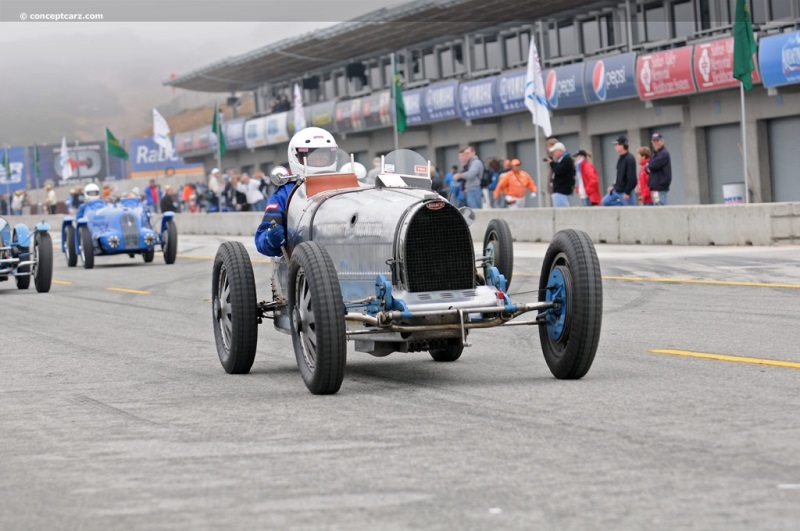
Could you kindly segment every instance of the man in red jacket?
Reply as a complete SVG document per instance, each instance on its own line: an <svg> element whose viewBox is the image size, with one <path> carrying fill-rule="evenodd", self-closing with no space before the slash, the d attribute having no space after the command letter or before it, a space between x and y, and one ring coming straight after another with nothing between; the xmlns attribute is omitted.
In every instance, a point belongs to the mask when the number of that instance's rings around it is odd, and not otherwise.
<svg viewBox="0 0 800 531"><path fill-rule="evenodd" d="M591 153L584 150L579 150L576 155L575 159L576 173L576 192L580 195L582 206L588 206L599 205L601 201L599 185L599 178L595 167L591 161L592 156Z"/></svg>

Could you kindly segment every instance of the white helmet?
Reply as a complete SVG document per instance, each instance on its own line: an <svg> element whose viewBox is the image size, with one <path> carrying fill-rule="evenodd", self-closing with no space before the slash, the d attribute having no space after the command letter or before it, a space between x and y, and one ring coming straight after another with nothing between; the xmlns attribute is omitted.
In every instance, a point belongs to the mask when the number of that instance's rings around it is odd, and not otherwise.
<svg viewBox="0 0 800 531"><path fill-rule="evenodd" d="M91 183L85 187L84 192L84 197L86 202L95 201L101 199L100 194L100 190L97 184Z"/></svg>
<svg viewBox="0 0 800 531"><path fill-rule="evenodd" d="M364 181L367 175L367 171L363 164L356 162L352 164L348 162L342 166L340 170L341 173L354 173L359 181Z"/></svg>
<svg viewBox="0 0 800 531"><path fill-rule="evenodd" d="M316 127L308 127L296 133L289 142L288 151L288 160L292 174L301 176L306 168L308 174L327 173L337 172L337 161L338 146L333 136L326 130Z"/></svg>

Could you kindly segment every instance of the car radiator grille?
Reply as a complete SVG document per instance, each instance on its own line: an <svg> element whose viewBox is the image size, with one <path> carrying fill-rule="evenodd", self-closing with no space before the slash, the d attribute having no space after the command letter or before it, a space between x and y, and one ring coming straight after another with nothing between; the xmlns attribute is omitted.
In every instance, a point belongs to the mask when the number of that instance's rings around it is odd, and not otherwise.
<svg viewBox="0 0 800 531"><path fill-rule="evenodd" d="M139 248L139 228L138 219L134 215L127 213L120 217L120 222L123 238L124 248L129 249L135 249Z"/></svg>
<svg viewBox="0 0 800 531"><path fill-rule="evenodd" d="M416 212L408 227L405 242L405 269L408 290L412 292L471 289L475 287L474 260L473 247L470 232L465 220L460 212L449 203L442 208L434 210L424 206Z"/></svg>

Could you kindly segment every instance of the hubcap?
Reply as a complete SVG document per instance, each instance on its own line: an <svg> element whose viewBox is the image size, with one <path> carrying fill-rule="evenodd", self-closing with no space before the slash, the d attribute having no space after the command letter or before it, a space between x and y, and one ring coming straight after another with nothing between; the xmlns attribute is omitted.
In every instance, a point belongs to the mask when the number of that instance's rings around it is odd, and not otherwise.
<svg viewBox="0 0 800 531"><path fill-rule="evenodd" d="M295 308L292 313L293 327L299 339L299 345L305 362L309 369L313 371L316 366L316 345L317 341L315 317L310 290L307 280L302 270L299 270L296 282L296 293Z"/></svg>
<svg viewBox="0 0 800 531"><path fill-rule="evenodd" d="M230 296L231 291L226 269L222 267L219 278L218 284L217 297L213 302L214 312L219 326L224 347L226 351L230 351L231 340L232 336L232 316Z"/></svg>
<svg viewBox="0 0 800 531"><path fill-rule="evenodd" d="M547 329L549 337L553 341L560 341L564 335L568 308L568 301L567 296L569 272L565 266L558 265L552 270L548 278L548 285L546 293L546 299L549 303L555 301L557 305L547 311Z"/></svg>

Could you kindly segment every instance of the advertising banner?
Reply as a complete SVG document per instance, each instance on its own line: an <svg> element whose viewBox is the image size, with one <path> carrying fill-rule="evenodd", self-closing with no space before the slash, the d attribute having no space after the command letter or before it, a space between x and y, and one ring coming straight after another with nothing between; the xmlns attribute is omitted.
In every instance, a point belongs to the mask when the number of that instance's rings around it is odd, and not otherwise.
<svg viewBox="0 0 800 531"><path fill-rule="evenodd" d="M427 122L446 120L459 117L458 101L457 97L458 93L458 81L453 80L434 84L425 88L424 102L425 116Z"/></svg>
<svg viewBox="0 0 800 531"><path fill-rule="evenodd" d="M131 178L151 178L163 176L203 173L203 164L186 164L177 152L169 158L150 137L131 138L129 151Z"/></svg>
<svg viewBox="0 0 800 531"><path fill-rule="evenodd" d="M423 114L423 107L424 89L412 89L414 90L404 91L402 95L406 113L406 122L408 126L419 125L425 121L425 117Z"/></svg>
<svg viewBox="0 0 800 531"><path fill-rule="evenodd" d="M496 83L497 97L500 113L508 113L526 110L524 99L526 70L524 69L503 74L499 76Z"/></svg>
<svg viewBox="0 0 800 531"><path fill-rule="evenodd" d="M17 190L28 189L28 166L25 147L20 146L8 147L8 157L10 174L7 174L6 169L3 164L0 164L0 194L7 194L12 193ZM4 146L0 150L0 160L4 160L6 150ZM40 145L40 152L42 148Z"/></svg>
<svg viewBox="0 0 800 531"><path fill-rule="evenodd" d="M307 108L310 112L310 121L307 122L309 126L320 127L332 132L335 131L334 117L335 115L336 100L328 101L317 103Z"/></svg>
<svg viewBox="0 0 800 531"><path fill-rule="evenodd" d="M764 86L771 87L800 83L800 32L793 32L762 38L759 44L759 64Z"/></svg>
<svg viewBox="0 0 800 531"><path fill-rule="evenodd" d="M289 138L288 129L288 119L289 111L271 115L266 117L266 141L268 145L279 144L279 143L288 142Z"/></svg>
<svg viewBox="0 0 800 531"><path fill-rule="evenodd" d="M370 95L361 99L361 111L365 129L387 127L392 125L392 120L391 97L390 91L384 91Z"/></svg>
<svg viewBox="0 0 800 531"><path fill-rule="evenodd" d="M192 141L193 151L204 151L216 147L216 137L214 136L212 142L211 126L204 126L204 127L193 130L193 143Z"/></svg>
<svg viewBox="0 0 800 531"><path fill-rule="evenodd" d="M696 44L694 54L694 73L697 85L698 91L708 91L734 87L738 87L740 82L733 77L733 60L734 38L728 38L706 43ZM752 75L753 83L759 83L760 78L756 69Z"/></svg>
<svg viewBox="0 0 800 531"><path fill-rule="evenodd" d="M352 99L354 100L340 101L336 104L335 113L335 122L337 131L346 133L351 132L360 131L364 129L364 125L362 115L362 99Z"/></svg>
<svg viewBox="0 0 800 531"><path fill-rule="evenodd" d="M584 80L584 89L588 103L596 103L637 97L638 95L635 79L636 65L636 53L633 52L592 60L585 63Z"/></svg>
<svg viewBox="0 0 800 531"><path fill-rule="evenodd" d="M692 94L697 91L693 76L693 65L692 56L694 46L684 47L640 56L637 60L637 84L641 100L648 100Z"/></svg>
<svg viewBox="0 0 800 531"><path fill-rule="evenodd" d="M223 126L223 133L225 137L226 148L229 150L240 149L245 147L244 129L245 119L243 118L237 118L224 123Z"/></svg>
<svg viewBox="0 0 800 531"><path fill-rule="evenodd" d="M543 74L545 86L545 96L551 109L561 109L585 106L587 102L584 92L584 67L583 63L577 63L544 71Z"/></svg>
<svg viewBox="0 0 800 531"><path fill-rule="evenodd" d="M88 142L75 147L74 143L68 145L67 149L72 172L72 176L65 182L62 178L60 159L60 144L39 145L40 160L40 178L31 178L31 187L40 188L49 182L57 185L73 183L78 184L95 180L102 180L106 178L105 159L105 141L100 142ZM111 157L112 169L116 172L114 176L124 174L124 161Z"/></svg>
<svg viewBox="0 0 800 531"><path fill-rule="evenodd" d="M499 108L496 93L496 84L499 76L494 76L459 84L459 92L460 114L462 119L472 119L495 115L499 112Z"/></svg>
<svg viewBox="0 0 800 531"><path fill-rule="evenodd" d="M178 133L174 136L173 141L175 149L178 153L187 153L193 151L193 131Z"/></svg>
<svg viewBox="0 0 800 531"><path fill-rule="evenodd" d="M248 149L253 149L267 145L266 126L267 117L261 117L246 121L245 126L245 144Z"/></svg>

